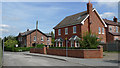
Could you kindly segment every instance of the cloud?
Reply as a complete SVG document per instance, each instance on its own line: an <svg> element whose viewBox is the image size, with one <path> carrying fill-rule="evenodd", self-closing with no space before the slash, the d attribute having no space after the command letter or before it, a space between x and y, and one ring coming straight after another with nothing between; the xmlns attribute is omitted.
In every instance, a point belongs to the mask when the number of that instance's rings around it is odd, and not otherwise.
<svg viewBox="0 0 120 68"><path fill-rule="evenodd" d="M0 24L0 27L7 28L11 26L4 24Z"/></svg>
<svg viewBox="0 0 120 68"><path fill-rule="evenodd" d="M0 32L10 32L6 29L2 29L1 27Z"/></svg>
<svg viewBox="0 0 120 68"><path fill-rule="evenodd" d="M110 18L114 16L115 16L115 14L111 12L106 12L102 14L100 14L101 17L106 18Z"/></svg>

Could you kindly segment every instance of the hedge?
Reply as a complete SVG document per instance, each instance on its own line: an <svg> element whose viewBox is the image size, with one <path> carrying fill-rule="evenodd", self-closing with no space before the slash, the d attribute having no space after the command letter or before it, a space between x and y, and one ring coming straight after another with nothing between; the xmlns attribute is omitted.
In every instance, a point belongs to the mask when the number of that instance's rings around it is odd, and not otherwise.
<svg viewBox="0 0 120 68"><path fill-rule="evenodd" d="M97 49L97 47L87 48L89 47L68 47L67 49ZM50 47L48 48L59 49L65 49L67 48L65 47Z"/></svg>
<svg viewBox="0 0 120 68"><path fill-rule="evenodd" d="M28 51L31 49L29 48L35 48L33 47L5 47L5 51L17 52Z"/></svg>

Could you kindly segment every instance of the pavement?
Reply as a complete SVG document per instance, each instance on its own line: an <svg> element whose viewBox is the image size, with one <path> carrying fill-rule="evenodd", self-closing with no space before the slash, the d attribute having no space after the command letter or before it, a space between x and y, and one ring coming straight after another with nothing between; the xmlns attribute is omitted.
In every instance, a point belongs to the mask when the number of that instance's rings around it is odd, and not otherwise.
<svg viewBox="0 0 120 68"><path fill-rule="evenodd" d="M36 56L50 58L60 60L73 63L82 65L83 66L118 66L118 62L120 63L120 61L118 61L118 54L119 53L102 53L104 54L104 58L100 59L86 59L80 58L66 57L62 56L50 55L41 54L33 53L26 52L23 54L27 55Z"/></svg>

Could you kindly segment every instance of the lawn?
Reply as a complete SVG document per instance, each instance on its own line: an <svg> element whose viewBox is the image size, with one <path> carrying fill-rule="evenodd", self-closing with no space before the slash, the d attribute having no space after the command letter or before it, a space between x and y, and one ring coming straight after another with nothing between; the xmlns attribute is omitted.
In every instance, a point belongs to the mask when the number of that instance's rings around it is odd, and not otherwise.
<svg viewBox="0 0 120 68"><path fill-rule="evenodd" d="M0 45L0 68L1 68L2 64L2 47Z"/></svg>

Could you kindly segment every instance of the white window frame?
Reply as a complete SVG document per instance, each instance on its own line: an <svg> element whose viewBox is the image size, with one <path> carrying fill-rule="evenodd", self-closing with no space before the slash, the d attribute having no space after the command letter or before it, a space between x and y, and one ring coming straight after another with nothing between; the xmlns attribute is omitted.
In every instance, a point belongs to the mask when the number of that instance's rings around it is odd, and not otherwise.
<svg viewBox="0 0 120 68"><path fill-rule="evenodd" d="M65 28L65 33L67 36L68 32L68 28Z"/></svg>
<svg viewBox="0 0 120 68"><path fill-rule="evenodd" d="M102 27L102 34L104 34L104 27Z"/></svg>
<svg viewBox="0 0 120 68"><path fill-rule="evenodd" d="M57 43L56 41L56 47L60 46L59 45L58 41Z"/></svg>
<svg viewBox="0 0 120 68"><path fill-rule="evenodd" d="M58 29L58 35L61 35L61 29Z"/></svg>
<svg viewBox="0 0 120 68"><path fill-rule="evenodd" d="M73 45L74 45L74 41L71 41L71 47L74 47ZM73 45L72 44L73 44Z"/></svg>
<svg viewBox="0 0 120 68"><path fill-rule="evenodd" d="M63 42L58 42L60 43L59 47L63 47Z"/></svg>
<svg viewBox="0 0 120 68"><path fill-rule="evenodd" d="M76 27L77 26L73 26L73 30L73 33L76 33L76 31L75 32L74 30L76 30Z"/></svg>
<svg viewBox="0 0 120 68"><path fill-rule="evenodd" d="M98 33L101 34L101 27L98 28Z"/></svg>
<svg viewBox="0 0 120 68"><path fill-rule="evenodd" d="M44 41L44 37L42 35L41 37L41 41Z"/></svg>
<svg viewBox="0 0 120 68"><path fill-rule="evenodd" d="M80 43L79 45L79 41L75 41L75 47L78 47L79 47ZM78 43L78 46L77 45Z"/></svg>
<svg viewBox="0 0 120 68"><path fill-rule="evenodd" d="M118 34L118 26L116 26L116 31Z"/></svg>
<svg viewBox="0 0 120 68"><path fill-rule="evenodd" d="M34 41L36 41L36 36L34 36Z"/></svg>

